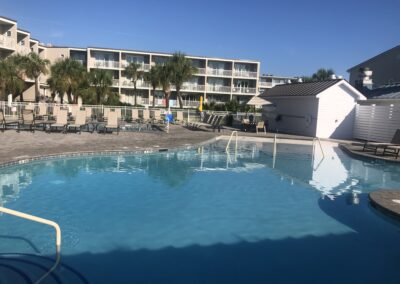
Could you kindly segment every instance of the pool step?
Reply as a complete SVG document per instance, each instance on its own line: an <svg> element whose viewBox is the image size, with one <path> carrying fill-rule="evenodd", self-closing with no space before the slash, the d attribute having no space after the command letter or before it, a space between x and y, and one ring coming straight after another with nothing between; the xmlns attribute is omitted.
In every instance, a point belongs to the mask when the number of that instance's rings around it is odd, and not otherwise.
<svg viewBox="0 0 400 284"><path fill-rule="evenodd" d="M37 283L37 281L51 269L55 262L54 258L31 254L9 253L11 254L0 254L0 283ZM79 272L65 264L60 263L56 269L40 282L42 284L50 284L75 283L79 284L90 283Z"/></svg>

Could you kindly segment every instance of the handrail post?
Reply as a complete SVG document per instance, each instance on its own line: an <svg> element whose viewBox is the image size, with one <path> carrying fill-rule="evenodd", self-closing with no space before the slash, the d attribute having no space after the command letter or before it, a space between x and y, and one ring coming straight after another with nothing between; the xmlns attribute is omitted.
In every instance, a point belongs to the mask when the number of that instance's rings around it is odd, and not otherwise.
<svg viewBox="0 0 400 284"><path fill-rule="evenodd" d="M228 153L229 147L234 134L236 135L235 150L235 154L237 151L237 145L238 135L237 131L232 131L232 132L228 141L226 148L226 152Z"/></svg>

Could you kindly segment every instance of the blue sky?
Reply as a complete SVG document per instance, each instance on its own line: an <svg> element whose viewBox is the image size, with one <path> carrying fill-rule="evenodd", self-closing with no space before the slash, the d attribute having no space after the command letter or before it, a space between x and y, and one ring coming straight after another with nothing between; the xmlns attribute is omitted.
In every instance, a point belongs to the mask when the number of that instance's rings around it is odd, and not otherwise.
<svg viewBox="0 0 400 284"><path fill-rule="evenodd" d="M311 74L320 67L333 68L337 74L347 76L346 69L381 52L400 44L400 0L360 1L349 0L323 1L305 1L205 0L199 1L181 0L159 1L151 0L139 1L117 0L112 1L84 0L79 1L71 0L62 5L53 0L43 1L1 0L0 14L17 20L20 28L29 30L33 37L43 42L57 45L82 47L93 46L140 50L171 52L180 50L187 54L234 58L261 60L261 72L270 74L294 76Z"/></svg>

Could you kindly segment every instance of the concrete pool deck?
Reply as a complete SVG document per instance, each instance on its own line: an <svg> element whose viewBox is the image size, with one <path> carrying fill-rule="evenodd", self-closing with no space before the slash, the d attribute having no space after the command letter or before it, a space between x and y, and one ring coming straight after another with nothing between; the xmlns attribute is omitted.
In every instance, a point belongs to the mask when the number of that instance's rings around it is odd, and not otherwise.
<svg viewBox="0 0 400 284"><path fill-rule="evenodd" d="M28 131L22 131L18 133L14 130L7 130L0 133L0 166L5 166L10 164L14 164L19 161L34 159L38 157L55 156L64 154L100 152L126 152L157 151L161 149L182 148L208 141L222 135L230 135L232 131L237 129L229 128L223 129L220 133L209 130L191 130L178 125L171 125L170 133L166 133L162 131L144 132L120 132L119 136L115 133L109 134L103 134L83 132L80 134L70 133L66 134L58 133L46 133L42 131L36 131L32 133ZM255 133L238 131L238 136L266 138L270 138L274 137L275 133ZM292 135L278 134L280 138L309 140L312 138Z"/></svg>
<svg viewBox="0 0 400 284"><path fill-rule="evenodd" d="M390 217L394 217L395 219L400 220L400 191L396 190L390 190L382 189L370 193L369 196L372 205L379 210Z"/></svg>

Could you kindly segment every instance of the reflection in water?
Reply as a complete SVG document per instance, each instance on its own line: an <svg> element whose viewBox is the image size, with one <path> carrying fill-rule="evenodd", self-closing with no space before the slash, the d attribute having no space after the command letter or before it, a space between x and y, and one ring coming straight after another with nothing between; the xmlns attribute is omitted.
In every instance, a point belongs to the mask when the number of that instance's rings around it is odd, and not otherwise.
<svg viewBox="0 0 400 284"><path fill-rule="evenodd" d="M321 192L322 198L328 197L332 199L346 192L351 192L352 204L357 204L357 194L374 184L378 184L384 187L400 182L400 178L393 165L388 165L374 161L368 162L349 158L333 143L323 143L323 154L319 147L315 147L312 143L296 145L278 143L276 157L273 157L273 144L260 142L248 143L239 143L238 152L226 153L224 147L226 142L220 142L192 150L185 150L156 154L128 156L113 156L74 158L48 161L7 168L0 171L0 206L18 198L21 189L28 187L35 176L43 175L43 168L52 169L54 173L68 180L78 176L82 172L91 173L102 172L125 173L143 172L156 181L173 188L181 187L195 172L216 171L249 172L256 169L269 168L281 175L281 180L289 180L292 185L294 181L306 184ZM51 181L55 184L65 181Z"/></svg>

